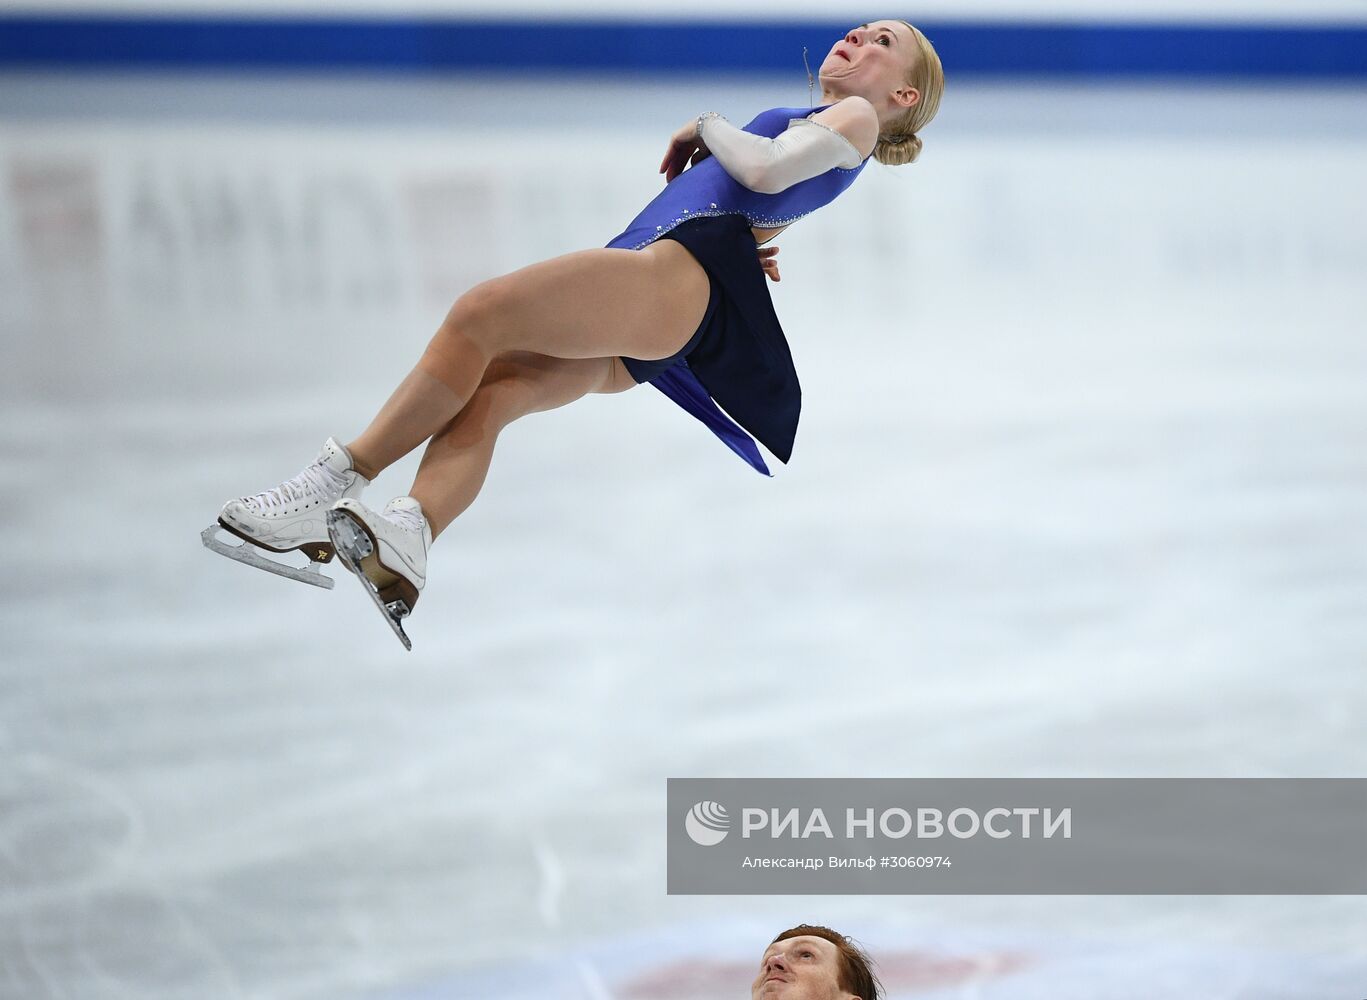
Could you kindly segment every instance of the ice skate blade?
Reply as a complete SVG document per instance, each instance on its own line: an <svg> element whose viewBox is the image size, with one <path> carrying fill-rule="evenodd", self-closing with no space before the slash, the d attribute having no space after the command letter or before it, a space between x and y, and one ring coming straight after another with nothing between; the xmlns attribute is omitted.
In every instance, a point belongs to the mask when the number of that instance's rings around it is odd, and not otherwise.
<svg viewBox="0 0 1367 1000"><path fill-rule="evenodd" d="M230 544L216 537L220 531L231 538L237 537L226 531L221 524L215 522L201 532L202 544L211 551L243 564L266 571L275 575L325 589L333 589L335 580L321 573L321 563L312 560L307 567L298 567L275 561L263 556L258 547L244 540L237 544Z"/></svg>
<svg viewBox="0 0 1367 1000"><path fill-rule="evenodd" d="M403 601L385 602L380 596L379 590L367 574L363 565L366 559L375 554L375 543L367 528L346 512L333 510L327 513L328 532L335 550L343 566L357 578L366 593L379 610L405 649L411 652L412 644L401 624L410 611Z"/></svg>

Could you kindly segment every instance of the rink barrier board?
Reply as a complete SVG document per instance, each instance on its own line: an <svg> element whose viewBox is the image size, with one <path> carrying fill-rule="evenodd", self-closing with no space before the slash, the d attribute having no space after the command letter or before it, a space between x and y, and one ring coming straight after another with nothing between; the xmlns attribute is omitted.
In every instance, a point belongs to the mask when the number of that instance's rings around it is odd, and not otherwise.
<svg viewBox="0 0 1367 1000"><path fill-rule="evenodd" d="M801 68L801 51L806 45L814 69L847 24L830 22L688 22L609 20L382 19L319 17L0 15L0 69L235 71L359 71L420 74L474 71L654 74L779 73ZM1108 78L1296 78L1356 80L1367 78L1367 25L1030 23L976 22L927 22L920 25L935 44L950 77L1039 76L1067 79Z"/></svg>

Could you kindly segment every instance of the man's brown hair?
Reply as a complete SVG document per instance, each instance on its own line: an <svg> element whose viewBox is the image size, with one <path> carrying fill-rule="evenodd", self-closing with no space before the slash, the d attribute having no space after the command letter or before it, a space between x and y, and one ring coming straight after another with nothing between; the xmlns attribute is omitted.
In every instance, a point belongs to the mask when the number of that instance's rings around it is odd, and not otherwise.
<svg viewBox="0 0 1367 1000"><path fill-rule="evenodd" d="M784 931L777 935L772 943L800 936L812 936L822 938L835 944L840 956L840 971L838 986L843 990L864 1000L879 1000L882 995L882 986L873 971L873 963L867 953L850 938L826 926L802 924Z"/></svg>

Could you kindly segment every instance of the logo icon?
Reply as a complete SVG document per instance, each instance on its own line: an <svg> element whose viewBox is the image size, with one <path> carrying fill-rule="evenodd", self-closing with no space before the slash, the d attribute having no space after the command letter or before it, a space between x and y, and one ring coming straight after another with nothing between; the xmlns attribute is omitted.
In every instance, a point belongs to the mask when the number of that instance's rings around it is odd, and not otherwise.
<svg viewBox="0 0 1367 1000"><path fill-rule="evenodd" d="M730 822L726 809L721 804L714 801L704 801L695 804L689 811L685 820L685 829L692 840L701 846L713 846L721 842L728 835Z"/></svg>

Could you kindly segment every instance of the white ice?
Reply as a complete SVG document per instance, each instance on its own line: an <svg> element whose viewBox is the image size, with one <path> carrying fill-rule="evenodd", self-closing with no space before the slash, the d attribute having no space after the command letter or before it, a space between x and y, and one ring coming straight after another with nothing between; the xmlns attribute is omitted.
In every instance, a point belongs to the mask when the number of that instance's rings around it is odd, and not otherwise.
<svg viewBox="0 0 1367 1000"><path fill-rule="evenodd" d="M740 997L771 934L802 919L830 923L873 944L895 997L1358 997L1367 979L1367 916L1359 897L667 897L664 891L664 784L667 776L1352 777L1367 772L1367 103L1361 90L1299 87L1078 89L1035 83L953 87L915 167L869 167L848 195L778 238L783 281L772 288L804 380L804 414L792 465L763 480L651 388L587 400L509 429L479 502L439 543L406 656L349 579L325 594L212 557L197 538L225 500L294 475L328 435L353 436L412 363L453 298L476 281L563 252L603 245L658 188L655 170L670 131L702 109L741 119L772 104L806 104L803 81L486 81L109 79L12 76L0 80L0 525L8 567L0 616L0 995L16 997ZM405 492L413 458L381 478L378 498Z"/></svg>

